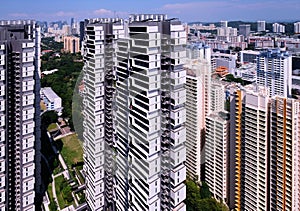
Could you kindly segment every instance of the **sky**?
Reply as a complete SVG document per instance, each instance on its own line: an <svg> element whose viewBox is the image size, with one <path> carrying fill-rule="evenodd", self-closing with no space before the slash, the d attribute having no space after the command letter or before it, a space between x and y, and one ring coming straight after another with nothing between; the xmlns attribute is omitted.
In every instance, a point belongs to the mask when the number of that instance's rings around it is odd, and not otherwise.
<svg viewBox="0 0 300 211"><path fill-rule="evenodd" d="M135 13L160 13L167 14L169 18L175 17L185 22L199 21L204 22L210 22L224 20L230 20L255 21L259 20L274 21L283 21L296 20L300 21L300 0L226 0L228 1L220 0L46 0L2 0L0 10L0 20L25 19L33 19L43 21L65 20L69 22L72 17L78 20L82 20L86 18L103 17L126 17L130 14Z"/></svg>

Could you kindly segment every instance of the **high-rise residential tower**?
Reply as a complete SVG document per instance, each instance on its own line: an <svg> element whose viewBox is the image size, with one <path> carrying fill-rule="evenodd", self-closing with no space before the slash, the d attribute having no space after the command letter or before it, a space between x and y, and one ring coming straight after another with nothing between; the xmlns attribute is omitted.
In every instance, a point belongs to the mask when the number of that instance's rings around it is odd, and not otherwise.
<svg viewBox="0 0 300 211"><path fill-rule="evenodd" d="M246 24L244 25L239 25L239 35L243 35L245 38L249 36L251 31L251 25Z"/></svg>
<svg viewBox="0 0 300 211"><path fill-rule="evenodd" d="M64 52L68 52L74 54L78 52L80 52L80 38L73 36L65 36L63 37L64 47Z"/></svg>
<svg viewBox="0 0 300 211"><path fill-rule="evenodd" d="M185 147L185 91L184 86L186 73L183 67L186 52L183 46L186 42L186 34L183 26L179 20L169 19L164 15L142 15L130 15L128 26L128 38L118 41L117 60L117 73L116 120L117 124L116 129L118 138L117 145L118 154L116 163L118 168L116 175L118 186L116 192L118 210L185 210L184 200L186 193L184 182L186 176L185 159L186 152Z"/></svg>
<svg viewBox="0 0 300 211"><path fill-rule="evenodd" d="M259 32L266 31L265 27L266 23L265 21L257 21L257 32Z"/></svg>
<svg viewBox="0 0 300 211"><path fill-rule="evenodd" d="M94 210L176 210L181 211L185 210L184 200L186 193L184 182L186 177L185 158L185 90L184 85L186 76L183 67L185 56L186 33L181 22L175 19L169 19L164 15L132 15L126 23L121 20L109 20L99 19L89 21L85 28L84 56L85 60L84 77L86 92L84 99L84 154L87 191L87 201L90 208Z"/></svg>
<svg viewBox="0 0 300 211"><path fill-rule="evenodd" d="M229 118L230 116L228 112L221 111L212 113L206 117L206 128L205 139L206 137L205 146L205 180L207 183L214 198L215 198L227 204L229 200L229 143L230 126L229 128Z"/></svg>
<svg viewBox="0 0 300 211"><path fill-rule="evenodd" d="M230 149L230 199L229 208L240 210L298 210L300 205L299 196L300 182L299 167L299 155L300 151L299 138L299 108L300 104L299 100L277 96L269 97L268 90L262 87L247 86L231 88L231 92Z"/></svg>
<svg viewBox="0 0 300 211"><path fill-rule="evenodd" d="M84 105L84 163L84 169L86 176L86 198L88 206L92 210L99 210L114 209L114 174L113 170L114 134L112 106L114 89L113 85L114 81L114 66L115 52L114 47L118 38L124 36L124 27L122 19L92 19L86 22L85 31L85 39L83 45L84 67L84 79L85 91L83 103Z"/></svg>
<svg viewBox="0 0 300 211"><path fill-rule="evenodd" d="M220 26L223 27L228 27L228 21L220 21Z"/></svg>
<svg viewBox="0 0 300 211"><path fill-rule="evenodd" d="M275 33L285 33L285 26L281 24L277 23L274 23L272 26L274 34Z"/></svg>
<svg viewBox="0 0 300 211"><path fill-rule="evenodd" d="M268 131L269 123L269 99L268 90L262 87L258 87L250 85L246 87L232 87L230 91L230 152L230 179L229 188L230 194L229 207L239 210L269 210L269 186L268 169L269 129Z"/></svg>
<svg viewBox="0 0 300 211"><path fill-rule="evenodd" d="M274 49L270 50L267 50L260 53L257 58L257 84L260 86L264 86L268 88L270 96L274 96L276 95L286 97L291 96L292 74L292 58L287 52L283 52L278 49Z"/></svg>
<svg viewBox="0 0 300 211"><path fill-rule="evenodd" d="M204 46L193 45L189 46L187 51L189 56L185 65L185 68L187 72L186 81L186 95L187 93L186 104L187 115L186 124L186 143L187 153L186 160L187 172L189 176L198 181L202 180L201 179L201 166L204 162L204 154L201 154L204 145L205 123L205 117L209 114L210 110L210 97L211 75L211 65L210 53L211 49Z"/></svg>
<svg viewBox="0 0 300 211"><path fill-rule="evenodd" d="M299 174L300 170L299 155L300 151L299 138L300 130L299 132L300 116L300 104L299 100L280 97L272 97L270 111L270 170L270 210L300 210L300 198L299 194L300 190L300 176Z"/></svg>
<svg viewBox="0 0 300 211"><path fill-rule="evenodd" d="M36 26L35 21L0 21L0 210L35 210L35 198L40 192L41 180L40 149L41 145L40 140L40 98L39 94L40 90L40 83L39 79L40 75L40 28Z"/></svg>
<svg viewBox="0 0 300 211"><path fill-rule="evenodd" d="M213 112L217 112L222 111L224 110L225 100L225 86L219 81L215 80L213 81L212 82L210 88L210 111Z"/></svg>
<svg viewBox="0 0 300 211"><path fill-rule="evenodd" d="M294 32L295 34L299 34L300 32L300 22L296 22L295 24L294 22Z"/></svg>

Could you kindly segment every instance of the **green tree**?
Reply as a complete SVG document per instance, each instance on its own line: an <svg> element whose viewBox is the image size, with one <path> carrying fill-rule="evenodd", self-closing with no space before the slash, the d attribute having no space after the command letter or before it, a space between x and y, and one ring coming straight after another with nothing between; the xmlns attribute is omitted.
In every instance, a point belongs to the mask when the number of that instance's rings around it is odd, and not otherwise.
<svg viewBox="0 0 300 211"><path fill-rule="evenodd" d="M51 201L49 207L50 211L57 211L57 206L55 202L53 201Z"/></svg>
<svg viewBox="0 0 300 211"><path fill-rule="evenodd" d="M201 199L203 199L210 198L211 196L211 191L210 193L209 188L206 182L202 182L202 185L200 191L200 195Z"/></svg>
<svg viewBox="0 0 300 211"><path fill-rule="evenodd" d="M201 198L200 193L200 189L198 185L193 181L189 179L186 180L187 196L185 202L187 206L187 210L190 211L194 210L192 209L198 206L196 205L199 204Z"/></svg>
<svg viewBox="0 0 300 211"><path fill-rule="evenodd" d="M59 186L59 190L62 191L67 187L68 187L68 184L66 180L63 180L63 182L61 182Z"/></svg>
<svg viewBox="0 0 300 211"><path fill-rule="evenodd" d="M57 168L59 165L58 159L56 157L53 162L53 169Z"/></svg>
<svg viewBox="0 0 300 211"><path fill-rule="evenodd" d="M47 128L49 124L50 125L52 123L56 123L58 118L58 116L56 112L54 111L48 111L44 113L43 113L41 117L41 122L43 127Z"/></svg>
<svg viewBox="0 0 300 211"><path fill-rule="evenodd" d="M72 192L71 188L69 185L65 187L62 191L63 196L65 200L67 200L69 202L73 201Z"/></svg>
<svg viewBox="0 0 300 211"><path fill-rule="evenodd" d="M202 182L202 186L200 188L197 183L192 180L188 178L186 181L186 197L185 204L186 202L187 211L227 211L228 209L225 205L216 201L215 199L211 198L211 193L209 192L209 188L207 184L204 182Z"/></svg>
<svg viewBox="0 0 300 211"><path fill-rule="evenodd" d="M74 55L67 53L62 53L60 58L55 58L51 57L47 60L48 57L45 57L42 63L42 71L47 70L56 69L60 70L52 74L44 76L41 80L41 87L51 87L58 96L62 98L63 113L63 117L70 119L69 123L72 123L72 99L74 90L78 89L78 86L76 86L77 79L81 73L83 65L82 58L79 54Z"/></svg>

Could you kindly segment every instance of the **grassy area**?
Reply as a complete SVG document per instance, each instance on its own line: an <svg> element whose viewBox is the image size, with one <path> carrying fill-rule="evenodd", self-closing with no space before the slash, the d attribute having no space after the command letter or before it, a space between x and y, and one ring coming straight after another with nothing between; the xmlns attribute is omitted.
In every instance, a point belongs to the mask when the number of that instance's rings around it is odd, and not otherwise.
<svg viewBox="0 0 300 211"><path fill-rule="evenodd" d="M53 130L58 128L57 127L56 123L52 123L48 126L47 130L49 131Z"/></svg>
<svg viewBox="0 0 300 211"><path fill-rule="evenodd" d="M55 175L65 170L63 170L63 169L60 165L53 170L53 175Z"/></svg>
<svg viewBox="0 0 300 211"><path fill-rule="evenodd" d="M49 197L50 201L53 201L53 195L52 188L52 184L51 182L48 186L48 190L47 190Z"/></svg>
<svg viewBox="0 0 300 211"><path fill-rule="evenodd" d="M78 162L83 162L83 150L80 141L75 133L62 139L63 145L61 152L62 155L69 168L70 168L72 164L76 164Z"/></svg>
<svg viewBox="0 0 300 211"><path fill-rule="evenodd" d="M48 190L47 190L50 202L49 207L50 211L55 211L57 210L57 206L55 201L54 201L52 189L52 184L51 182L48 186Z"/></svg>
<svg viewBox="0 0 300 211"><path fill-rule="evenodd" d="M56 177L55 180L56 193L58 202L61 209L71 205L75 202L71 201L68 201L65 197L63 193L64 191L63 187L61 187L63 183L66 184L66 182L63 176L63 175Z"/></svg>
<svg viewBox="0 0 300 211"><path fill-rule="evenodd" d="M61 176L55 178L55 182L56 192L58 202L61 209L67 206L66 205L66 204L64 199L62 195L62 192L60 190L60 186L64 180L64 178L61 174Z"/></svg>
<svg viewBox="0 0 300 211"><path fill-rule="evenodd" d="M80 171L82 168L82 166L76 166L74 169L82 185L83 184L85 183L85 181Z"/></svg>

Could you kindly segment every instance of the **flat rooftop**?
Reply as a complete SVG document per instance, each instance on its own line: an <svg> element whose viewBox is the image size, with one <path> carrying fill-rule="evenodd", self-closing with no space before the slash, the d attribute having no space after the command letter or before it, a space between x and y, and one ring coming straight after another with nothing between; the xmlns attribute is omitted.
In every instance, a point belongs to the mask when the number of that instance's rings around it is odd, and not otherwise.
<svg viewBox="0 0 300 211"><path fill-rule="evenodd" d="M60 98L52 89L51 87L44 87L46 88L41 88L41 92L46 96L48 100L52 102L53 101L57 98Z"/></svg>

